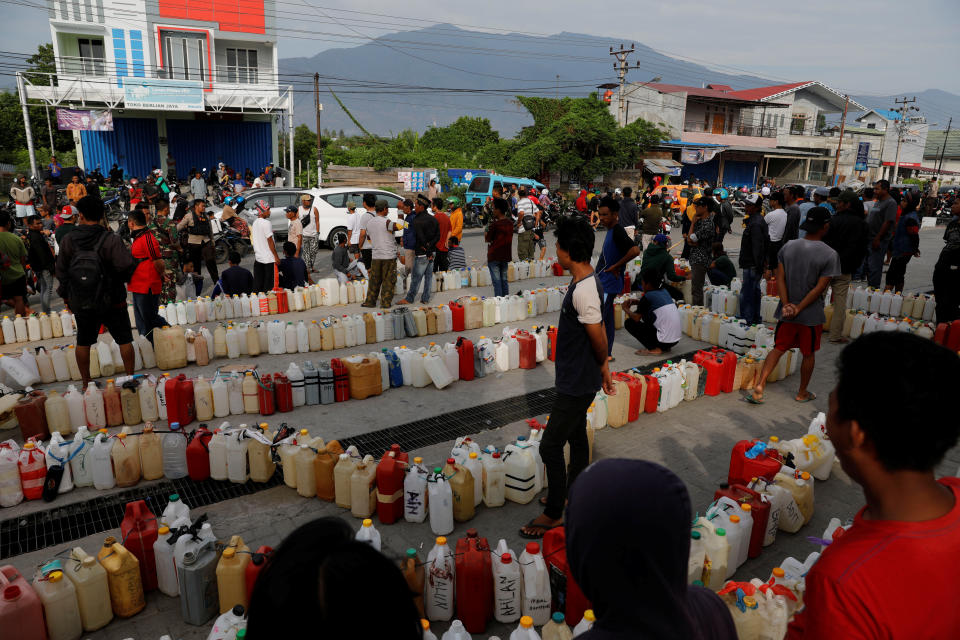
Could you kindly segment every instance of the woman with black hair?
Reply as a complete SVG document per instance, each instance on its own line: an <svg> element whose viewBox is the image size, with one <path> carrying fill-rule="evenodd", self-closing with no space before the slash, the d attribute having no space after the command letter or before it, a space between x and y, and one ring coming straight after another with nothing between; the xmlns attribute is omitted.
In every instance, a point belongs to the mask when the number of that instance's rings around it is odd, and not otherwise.
<svg viewBox="0 0 960 640"><path fill-rule="evenodd" d="M684 237L691 247L689 259L692 272L692 300L694 305L703 305L703 288L706 276L713 258L712 253L712 245L717 233L713 215L715 202L711 197L701 196L694 202L695 212L689 233Z"/></svg>
<svg viewBox="0 0 960 640"><path fill-rule="evenodd" d="M246 637L250 640L272 640L280 638L345 638L349 637L388 638L395 640L420 640L422 632L420 617L405 579L399 569L391 560L367 544L355 541L353 529L341 518L325 517L306 523L294 531L282 542L257 580L250 601Z"/></svg>

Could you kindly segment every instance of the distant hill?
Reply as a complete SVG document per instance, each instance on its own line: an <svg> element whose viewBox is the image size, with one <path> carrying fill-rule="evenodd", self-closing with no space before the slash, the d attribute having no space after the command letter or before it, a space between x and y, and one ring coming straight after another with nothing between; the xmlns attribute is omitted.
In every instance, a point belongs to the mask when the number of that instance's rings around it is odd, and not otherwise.
<svg viewBox="0 0 960 640"><path fill-rule="evenodd" d="M369 88L381 83L469 89L475 92L397 93L394 88L374 94L356 94L357 86L343 86L344 80L330 80L334 90L364 127L375 133L390 134L407 128L422 131L432 124L444 125L463 115L486 116L501 134L509 136L533 121L513 99L516 94L585 96L599 84L617 81L608 47L622 42L585 34L565 32L541 38L521 33L495 34L466 30L447 24L382 36L359 46L327 50L309 58L286 58L279 61L280 72L331 76L369 82ZM664 83L698 86L702 84L727 84L737 90L783 82L753 76L717 72L704 66L660 54L641 43L626 41L625 46L635 45L636 51L629 59L641 68L630 70L629 79L638 83L659 76ZM918 105L930 121L945 129L947 113L960 113L960 96L933 89L917 93ZM322 127L357 133L357 129L321 83ZM296 119L313 127L313 97L308 93L298 93L295 105ZM854 99L871 108L892 108L894 96L859 96ZM492 90L507 90L491 95Z"/></svg>

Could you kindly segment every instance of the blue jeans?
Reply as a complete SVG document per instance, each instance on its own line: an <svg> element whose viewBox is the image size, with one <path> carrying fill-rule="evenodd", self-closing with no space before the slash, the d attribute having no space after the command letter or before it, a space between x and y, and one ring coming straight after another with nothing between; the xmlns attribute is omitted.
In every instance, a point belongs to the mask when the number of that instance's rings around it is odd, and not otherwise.
<svg viewBox="0 0 960 640"><path fill-rule="evenodd" d="M422 278L424 285L421 302L426 305L430 299L432 285L433 275L431 268L432 264L428 256L415 256L411 279L410 288L405 298L410 302L414 302Z"/></svg>
<svg viewBox="0 0 960 640"><path fill-rule="evenodd" d="M886 243L883 243L880 249L873 249L872 246L868 249L867 260L867 279L869 287L878 288L881 286L883 265L886 251Z"/></svg>
<svg viewBox="0 0 960 640"><path fill-rule="evenodd" d="M616 294L604 292L602 304L602 319L608 343L608 356L612 355L612 350L615 337L614 304Z"/></svg>
<svg viewBox="0 0 960 640"><path fill-rule="evenodd" d="M49 314L51 310L50 302L53 291L53 284L54 276L52 272L47 270L41 270L36 272L38 280L38 286L41 297L42 312Z"/></svg>
<svg viewBox="0 0 960 640"><path fill-rule="evenodd" d="M762 274L753 268L746 267L742 269L742 286L740 296L740 312L739 316L752 325L760 322L760 304L761 298L759 285Z"/></svg>
<svg viewBox="0 0 960 640"><path fill-rule="evenodd" d="M508 284L508 263L504 261L490 261L488 264L495 296L505 296L509 295Z"/></svg>
<svg viewBox="0 0 960 640"><path fill-rule="evenodd" d="M159 300L160 298L159 294L145 293L132 293L133 301L134 317L137 330L139 334L147 337L152 340L152 336L151 331L156 328L160 328L167 324L167 320L158 315Z"/></svg>

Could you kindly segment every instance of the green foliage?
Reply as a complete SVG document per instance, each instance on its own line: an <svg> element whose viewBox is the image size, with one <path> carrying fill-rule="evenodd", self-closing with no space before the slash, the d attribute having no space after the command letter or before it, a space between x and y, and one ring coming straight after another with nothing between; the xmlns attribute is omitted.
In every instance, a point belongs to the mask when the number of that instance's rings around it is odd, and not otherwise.
<svg viewBox="0 0 960 640"><path fill-rule="evenodd" d="M447 150L461 154L465 159L474 157L478 148L488 144L497 144L500 139L498 132L492 129L490 122L485 118L462 116L453 123L444 127L430 127L424 134L421 140L423 147L427 148Z"/></svg>

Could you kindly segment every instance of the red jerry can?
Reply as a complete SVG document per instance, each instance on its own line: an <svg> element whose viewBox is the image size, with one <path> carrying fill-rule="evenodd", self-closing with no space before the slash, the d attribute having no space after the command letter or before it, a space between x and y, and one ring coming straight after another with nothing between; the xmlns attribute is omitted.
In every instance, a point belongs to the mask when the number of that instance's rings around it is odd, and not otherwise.
<svg viewBox="0 0 960 640"><path fill-rule="evenodd" d="M550 326L547 332L548 340L548 358L551 362L556 360L557 343L557 337L558 331L556 326Z"/></svg>
<svg viewBox="0 0 960 640"><path fill-rule="evenodd" d="M559 277L563 276L563 272L564 270L562 266L561 266L559 262L554 262L551 267L553 275Z"/></svg>
<svg viewBox="0 0 960 640"><path fill-rule="evenodd" d="M465 311L463 306L458 302L449 302L449 307L451 308L452 316L452 331L457 332L465 331Z"/></svg>
<svg viewBox="0 0 960 640"><path fill-rule="evenodd" d="M763 478L772 482L782 465L779 459L779 455L775 450L769 451L764 447L758 446L758 441L742 440L735 444L732 450L728 478L728 485L740 484L747 485L754 478Z"/></svg>
<svg viewBox="0 0 960 640"><path fill-rule="evenodd" d="M630 277L628 273L624 273L623 289L620 295L628 295L631 291L631 281Z"/></svg>
<svg viewBox="0 0 960 640"><path fill-rule="evenodd" d="M212 437L212 433L202 424L190 434L186 451L188 474L193 481L198 482L206 479L210 477L209 449L209 442Z"/></svg>
<svg viewBox="0 0 960 640"><path fill-rule="evenodd" d="M389 451L385 452L377 466L376 473L377 499L377 515L382 524L391 524L403 519L404 507L403 497L404 483L408 460L408 454L402 451L399 444L392 444Z"/></svg>
<svg viewBox="0 0 960 640"><path fill-rule="evenodd" d="M335 398L335 402L343 402L350 399L349 383L347 370L341 359L337 358L331 360L331 367L334 373Z"/></svg>
<svg viewBox="0 0 960 640"><path fill-rule="evenodd" d="M703 366L706 377L706 383L704 389L705 395L712 396L718 395L721 391L725 372L723 363L717 361L711 352L703 351L698 351L694 357L694 362Z"/></svg>
<svg viewBox="0 0 960 640"><path fill-rule="evenodd" d="M729 393L733 391L733 385L735 378L737 357L735 353L727 351L717 351L714 356L715 360L721 365L720 386L720 391L724 393Z"/></svg>
<svg viewBox="0 0 960 640"><path fill-rule="evenodd" d="M272 547L263 545L259 547L253 555L245 570L245 577L247 602L251 601L254 587L257 579L261 571L266 567L271 555L273 551Z"/></svg>
<svg viewBox="0 0 960 640"><path fill-rule="evenodd" d="M948 337L950 335L951 323L939 323L936 328L933 339L935 343L945 346L947 345Z"/></svg>
<svg viewBox="0 0 960 640"><path fill-rule="evenodd" d="M274 373L274 379L275 383L274 388L276 403L276 408L278 412L289 412L293 410L292 390L292 386L287 377L280 373Z"/></svg>
<svg viewBox="0 0 960 640"><path fill-rule="evenodd" d="M461 336L457 338L456 347L459 358L459 379L467 381L473 380L475 375L474 366L474 347L472 342L466 338Z"/></svg>
<svg viewBox="0 0 960 640"><path fill-rule="evenodd" d="M565 551L565 531L563 527L559 527L545 532L543 539L543 554L548 568L552 597L552 612L562 612L567 620L581 620L585 611L593 607L573 578Z"/></svg>
<svg viewBox="0 0 960 640"><path fill-rule="evenodd" d="M646 395L643 410L646 413L656 413L659 401L660 393L659 379L651 375L645 375L646 385Z"/></svg>
<svg viewBox="0 0 960 640"><path fill-rule="evenodd" d="M516 338L519 344L519 360L521 369L534 369L536 366L536 338L527 331L521 330L516 333Z"/></svg>
<svg viewBox="0 0 960 640"><path fill-rule="evenodd" d="M191 423L195 418L193 383L185 374L180 374L167 380L165 389L168 418L168 424L178 422L182 428Z"/></svg>
<svg viewBox="0 0 960 640"><path fill-rule="evenodd" d="M155 516L149 509L142 499L125 504L125 514L120 526L123 544L139 560L139 566L144 592L158 589L156 566L154 552L154 545L158 537L158 524Z"/></svg>
<svg viewBox="0 0 960 640"><path fill-rule="evenodd" d="M457 618L461 620L469 633L480 634L486 630L488 621L492 618L494 609L492 584L493 584L491 553L487 539L478 537L476 529L468 529L465 537L456 542L456 570Z"/></svg>
<svg viewBox="0 0 960 640"><path fill-rule="evenodd" d="M749 544L748 557L753 558L760 555L770 512L770 503L763 501L760 494L743 485L737 484L715 491L714 501L722 497L728 497L742 504L750 504L753 521L753 526Z"/></svg>
<svg viewBox="0 0 960 640"><path fill-rule="evenodd" d="M281 314L287 313L290 311L289 307L288 300L285 289L279 288L280 289L275 289L277 297L278 307L278 313Z"/></svg>
<svg viewBox="0 0 960 640"><path fill-rule="evenodd" d="M258 388L258 399L260 415L272 415L275 411L275 406L274 385L271 376L268 374L261 378Z"/></svg>
<svg viewBox="0 0 960 640"><path fill-rule="evenodd" d="M627 420L630 422L637 420L642 410L641 405L642 386L638 379L631 375L621 372L616 372L612 374L612 379L623 381L627 386L629 390L628 411L628 416Z"/></svg>
<svg viewBox="0 0 960 640"><path fill-rule="evenodd" d="M776 278L772 277L767 282L766 295L775 297L779 296L778 284Z"/></svg>
<svg viewBox="0 0 960 640"><path fill-rule="evenodd" d="M949 329L945 338L945 346L952 351L956 352L960 350L960 319L956 319L950 324Z"/></svg>
<svg viewBox="0 0 960 640"><path fill-rule="evenodd" d="M4 631L4 637L15 638L19 640L47 640L47 636L42 603L36 592L20 572L12 565L0 566L0 626Z"/></svg>

